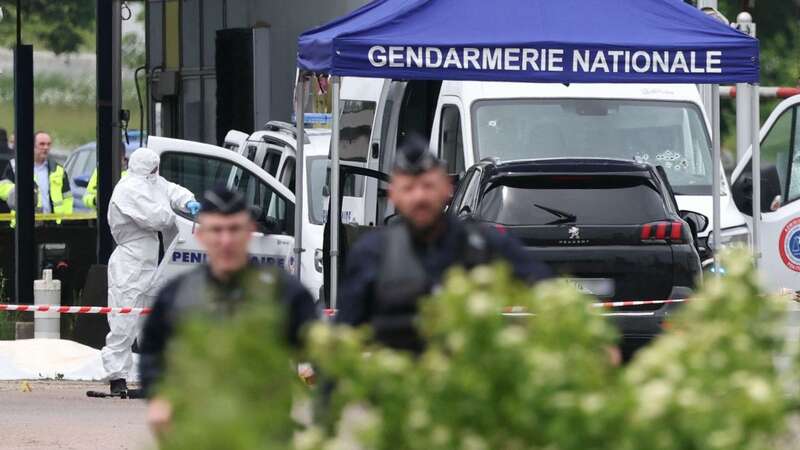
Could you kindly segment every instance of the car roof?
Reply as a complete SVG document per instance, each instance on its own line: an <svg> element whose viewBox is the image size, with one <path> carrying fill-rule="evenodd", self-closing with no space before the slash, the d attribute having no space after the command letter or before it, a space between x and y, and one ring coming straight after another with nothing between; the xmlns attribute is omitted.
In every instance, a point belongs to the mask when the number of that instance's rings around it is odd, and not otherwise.
<svg viewBox="0 0 800 450"><path fill-rule="evenodd" d="M648 164L630 160L603 158L547 158L545 159L535 159L500 162L488 160L484 162L491 176L502 176L519 174L550 173L635 173L650 174L653 167Z"/></svg>

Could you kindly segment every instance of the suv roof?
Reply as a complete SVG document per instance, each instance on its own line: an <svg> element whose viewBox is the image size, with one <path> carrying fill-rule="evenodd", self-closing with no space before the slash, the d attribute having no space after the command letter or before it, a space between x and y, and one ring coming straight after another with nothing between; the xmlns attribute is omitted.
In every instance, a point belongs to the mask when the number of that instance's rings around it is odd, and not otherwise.
<svg viewBox="0 0 800 450"><path fill-rule="evenodd" d="M499 162L491 160L484 160L483 165L496 176L512 175L516 173L530 173L534 172L549 173L625 173L642 172L651 173L652 165L629 160L597 158L548 158L546 159L520 160L504 162Z"/></svg>

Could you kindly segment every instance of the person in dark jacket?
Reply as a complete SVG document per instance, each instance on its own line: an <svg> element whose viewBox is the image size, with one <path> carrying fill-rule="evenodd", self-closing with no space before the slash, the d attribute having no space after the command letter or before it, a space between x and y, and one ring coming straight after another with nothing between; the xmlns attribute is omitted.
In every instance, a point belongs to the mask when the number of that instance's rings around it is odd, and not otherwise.
<svg viewBox="0 0 800 450"><path fill-rule="evenodd" d="M288 343L297 347L300 343L300 332L304 325L317 318L317 310L312 297L297 279L276 268L259 268L249 264L248 245L255 227L255 223L242 195L223 188L218 188L205 193L202 199L196 236L207 252L207 264L170 282L159 292L152 311L144 326L140 360L140 376L143 394L149 398L148 422L157 434L168 426L171 418L171 406L168 401L157 396L153 388L169 368L165 365L165 350L179 323L189 314L198 311L211 311L223 317L230 314L243 302L279 301L285 309L285 335ZM278 292L277 298L273 298L272 292Z"/></svg>
<svg viewBox="0 0 800 450"><path fill-rule="evenodd" d="M432 292L449 268L456 266L472 267L499 260L509 262L516 278L532 283L550 276L550 269L526 253L517 240L480 224L465 222L445 213L445 207L453 192L452 183L442 162L433 155L422 139L411 137L397 153L388 195L399 215L389 226L366 235L355 244L348 255L339 296L337 322L354 326L371 324L376 340L389 347L418 352L424 347L415 327L418 300Z"/></svg>

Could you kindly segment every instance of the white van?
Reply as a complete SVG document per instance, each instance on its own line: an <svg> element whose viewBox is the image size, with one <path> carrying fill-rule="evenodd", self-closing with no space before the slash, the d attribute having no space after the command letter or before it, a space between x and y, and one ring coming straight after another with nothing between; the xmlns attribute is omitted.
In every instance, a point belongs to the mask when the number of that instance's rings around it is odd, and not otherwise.
<svg viewBox="0 0 800 450"><path fill-rule="evenodd" d="M208 144L154 136L149 136L147 146L159 154L161 159L159 169L163 177L188 189L198 198L207 190L219 184L227 184L229 188L238 190L244 195L249 207L258 208L257 229L250 243L250 259L257 264L276 265L294 274L297 269L294 256L294 194L275 178L242 156L227 149ZM176 228L164 235L165 249L164 258L158 268L159 278L163 283L205 262L207 255L194 236L196 224L190 215L177 211ZM232 173L235 184L230 183Z"/></svg>
<svg viewBox="0 0 800 450"><path fill-rule="evenodd" d="M693 85L597 84L550 84L448 81L384 81L375 116L368 160L368 167L387 172L396 148L411 132L429 136L432 150L448 163L448 170L452 175L471 176L465 170L487 156L507 160L568 156L607 157L639 160L663 166L675 191L680 208L698 212L712 218L712 156L709 117L705 114L697 88ZM737 209L731 197L727 182L722 183L722 244L748 241L749 233L745 218ZM701 246L705 246L710 230L701 234Z"/></svg>
<svg viewBox="0 0 800 450"><path fill-rule="evenodd" d="M761 254L760 267L764 283L772 291L787 288L800 292L800 95L785 100L775 108L761 129L760 138L762 176L761 191L761 226L759 233ZM740 210L748 215L747 220L751 224L752 206L752 183L751 150L748 151L731 174L733 197Z"/></svg>

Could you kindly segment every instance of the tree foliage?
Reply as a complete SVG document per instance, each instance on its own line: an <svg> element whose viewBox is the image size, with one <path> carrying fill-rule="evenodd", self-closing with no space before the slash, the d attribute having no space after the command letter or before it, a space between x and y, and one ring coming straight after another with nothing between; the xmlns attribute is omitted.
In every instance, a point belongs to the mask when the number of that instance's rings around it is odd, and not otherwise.
<svg viewBox="0 0 800 450"><path fill-rule="evenodd" d="M57 54L78 52L94 34L95 22L95 2L91 0L23 0L22 5L22 25L23 42L33 42ZM15 2L3 2L4 11L8 13L0 28L0 43L5 46L13 46L16 38L16 20L17 14Z"/></svg>

